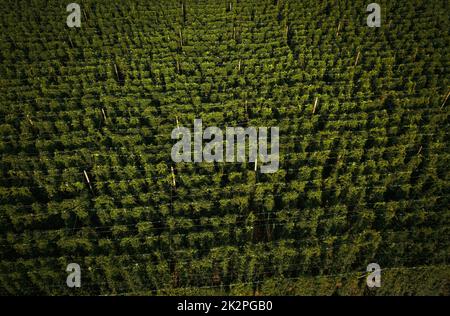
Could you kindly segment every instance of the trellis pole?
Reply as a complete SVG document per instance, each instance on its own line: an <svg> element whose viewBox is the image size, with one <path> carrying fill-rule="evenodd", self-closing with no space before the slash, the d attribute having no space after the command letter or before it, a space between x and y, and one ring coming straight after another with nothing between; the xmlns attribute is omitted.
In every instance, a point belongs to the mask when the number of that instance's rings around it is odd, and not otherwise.
<svg viewBox="0 0 450 316"><path fill-rule="evenodd" d="M313 109L312 113L315 114L316 109L318 102L318 97L316 97Z"/></svg>
<svg viewBox="0 0 450 316"><path fill-rule="evenodd" d="M87 182L92 193L93 193L93 188L92 188L90 180L86 171L84 170L83 170L85 178Z"/></svg>
<svg viewBox="0 0 450 316"><path fill-rule="evenodd" d="M422 146L420 146L419 151L418 149L417 155L419 155L420 154L422 150Z"/></svg>
<svg viewBox="0 0 450 316"><path fill-rule="evenodd" d="M358 51L356 59L354 66L356 66L359 60L360 55L360 51Z"/></svg>
<svg viewBox="0 0 450 316"><path fill-rule="evenodd" d="M181 29L179 29L180 44L181 49L183 46L183 39Z"/></svg>
<svg viewBox="0 0 450 316"><path fill-rule="evenodd" d="M449 90L440 108L443 108L450 95L450 90Z"/></svg>
<svg viewBox="0 0 450 316"><path fill-rule="evenodd" d="M172 182L174 189L176 186L176 180L174 172L173 166L171 166Z"/></svg>
<svg viewBox="0 0 450 316"><path fill-rule="evenodd" d="M34 126L33 122L29 116L28 113L26 116L31 126Z"/></svg>
<svg viewBox="0 0 450 316"><path fill-rule="evenodd" d="M118 69L117 68L116 63L114 63L114 67L117 79L118 83L120 81L118 73Z"/></svg>
<svg viewBox="0 0 450 316"><path fill-rule="evenodd" d="M107 119L106 114L103 107L102 109L101 107L101 110L103 117L105 121L105 123Z"/></svg>
<svg viewBox="0 0 450 316"><path fill-rule="evenodd" d="M84 17L86 21L86 24L88 20L87 17L86 13L84 9L84 8L82 9Z"/></svg>

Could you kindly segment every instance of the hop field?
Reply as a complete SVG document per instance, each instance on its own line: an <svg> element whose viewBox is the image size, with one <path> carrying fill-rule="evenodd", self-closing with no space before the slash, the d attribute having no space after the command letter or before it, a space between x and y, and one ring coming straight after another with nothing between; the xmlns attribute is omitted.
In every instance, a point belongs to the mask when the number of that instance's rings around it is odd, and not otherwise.
<svg viewBox="0 0 450 316"><path fill-rule="evenodd" d="M449 140L450 42L449 2L435 0L381 1L381 27L368 27L366 7L372 1L260 0L191 0L137 1L77 0L81 8L81 28L67 27L67 1L3 1L0 15L0 294L5 295L371 295L450 295L450 281ZM191 128L195 118L210 126L277 126L280 130L280 164L277 173L260 173L250 162L176 163L171 159L171 130L180 125ZM382 268L382 287L369 289L366 284L366 266L377 262ZM69 288L66 284L68 263L78 263L81 268L81 288Z"/></svg>

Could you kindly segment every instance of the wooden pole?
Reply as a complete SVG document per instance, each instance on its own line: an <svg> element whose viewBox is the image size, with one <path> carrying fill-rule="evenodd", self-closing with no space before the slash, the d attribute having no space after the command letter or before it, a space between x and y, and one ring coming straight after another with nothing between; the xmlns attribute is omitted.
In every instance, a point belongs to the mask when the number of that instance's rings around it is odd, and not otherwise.
<svg viewBox="0 0 450 316"><path fill-rule="evenodd" d="M102 108L101 110L103 117L106 123L107 118L104 110L104 109Z"/></svg>
<svg viewBox="0 0 450 316"><path fill-rule="evenodd" d="M445 104L449 97L450 93L450 91L449 91L446 96L440 108L443 108Z"/></svg>
<svg viewBox="0 0 450 316"><path fill-rule="evenodd" d="M354 66L356 66L359 60L360 55L360 51L358 51L356 59Z"/></svg>
<svg viewBox="0 0 450 316"><path fill-rule="evenodd" d="M173 187L176 187L176 180L173 167L171 166L172 181Z"/></svg>
<svg viewBox="0 0 450 316"><path fill-rule="evenodd" d="M419 155L420 154L422 150L422 146L420 146L419 151L418 149L417 155Z"/></svg>
<svg viewBox="0 0 450 316"><path fill-rule="evenodd" d="M181 29L179 31L180 43L181 48L183 45L183 41Z"/></svg>
<svg viewBox="0 0 450 316"><path fill-rule="evenodd" d="M92 193L93 193L93 189L91 185L90 180L86 171L84 169L83 172L84 170L84 175L87 182Z"/></svg>
<svg viewBox="0 0 450 316"><path fill-rule="evenodd" d="M336 35L337 37L339 34L340 29L341 25L341 22L339 22Z"/></svg>
<svg viewBox="0 0 450 316"><path fill-rule="evenodd" d="M86 23L88 19L87 18L86 12L85 11L83 7L83 13L86 21Z"/></svg>
<svg viewBox="0 0 450 316"><path fill-rule="evenodd" d="M315 114L316 109L318 102L318 97L316 97L313 109L312 113Z"/></svg>
<svg viewBox="0 0 450 316"><path fill-rule="evenodd" d="M114 67L116 75L118 81L120 81L117 68L116 64L114 62Z"/></svg>
<svg viewBox="0 0 450 316"><path fill-rule="evenodd" d="M33 127L34 125L31 119L27 113L27 116L26 116L29 122Z"/></svg>

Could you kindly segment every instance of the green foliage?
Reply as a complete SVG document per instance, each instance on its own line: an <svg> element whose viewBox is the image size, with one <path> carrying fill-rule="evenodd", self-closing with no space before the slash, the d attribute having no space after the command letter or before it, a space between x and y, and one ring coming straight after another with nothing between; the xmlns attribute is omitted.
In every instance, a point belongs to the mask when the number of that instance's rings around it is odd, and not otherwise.
<svg viewBox="0 0 450 316"><path fill-rule="evenodd" d="M380 29L366 27L365 1L320 1L254 0L226 1L192 1L158 1L122 1L114 5L105 0L82 0L82 28L66 28L66 1L3 2L0 69L0 295L99 295L124 294L149 295L268 295L449 295L449 191L448 104L441 106L448 91L449 34L448 1L379 1L384 12L389 12ZM273 175L254 172L254 163L174 164L170 156L173 143L169 133L179 124L190 128L194 118L202 118L204 126L280 126L280 170ZM372 261L382 266L382 288L369 291L361 275ZM74 261L82 267L82 288L70 290L66 285L66 265Z"/></svg>

